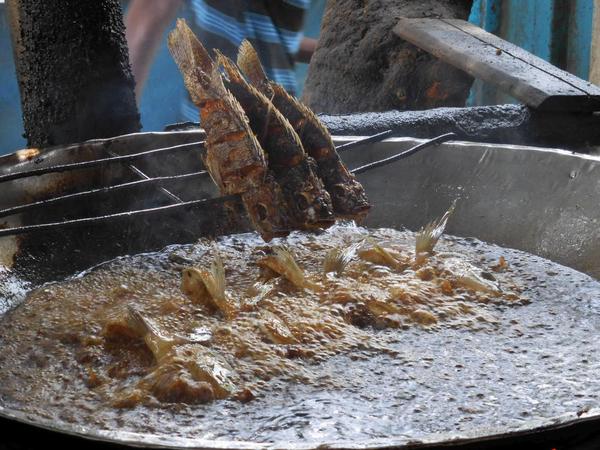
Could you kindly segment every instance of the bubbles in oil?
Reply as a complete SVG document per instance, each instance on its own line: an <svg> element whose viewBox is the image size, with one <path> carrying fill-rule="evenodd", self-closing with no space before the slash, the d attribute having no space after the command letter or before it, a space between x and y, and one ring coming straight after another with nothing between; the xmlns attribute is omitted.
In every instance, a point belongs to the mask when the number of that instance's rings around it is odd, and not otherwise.
<svg viewBox="0 0 600 450"><path fill-rule="evenodd" d="M433 433L463 433L485 428L517 429L528 422L597 407L600 388L596 375L600 366L593 337L599 328L599 284L586 276L538 257L468 239L443 237L431 262L421 267L412 267L414 236L411 232L338 226L320 235L295 234L267 245L254 235L236 235L220 239L217 247L224 260L228 295L244 313L231 323L193 304L180 290L180 270L187 265L209 268L214 243L205 240L193 245L167 247L163 252L120 258L65 282L49 285L32 293L21 306L3 317L0 329L0 402L7 407L69 423L188 439L208 439L311 444L391 438L399 442L423 438ZM121 341L107 342L102 333L108 319L117 318L127 304L135 304L165 336L178 336L220 352L237 374L238 382L251 386L257 397L246 403L229 399L198 405L162 403L151 397L126 409L114 407L115 388L125 391L138 383L157 364L141 342ZM270 254L271 245L286 245L308 277L325 289L303 292L281 278L260 269L255 261ZM368 252L354 258L341 277L322 275L322 260L329 249L362 241L368 237L387 249L398 264L387 264ZM260 308L254 309L253 300L285 321L299 343L275 345L260 333ZM480 285L443 284L459 272L455 257L466 263ZM236 335L245 338L254 360L232 350ZM497 285L502 294L484 291Z"/></svg>

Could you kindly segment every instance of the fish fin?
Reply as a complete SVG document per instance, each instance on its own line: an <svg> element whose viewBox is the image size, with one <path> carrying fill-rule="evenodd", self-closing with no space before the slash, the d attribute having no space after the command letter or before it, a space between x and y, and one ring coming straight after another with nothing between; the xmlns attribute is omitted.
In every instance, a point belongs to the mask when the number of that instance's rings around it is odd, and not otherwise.
<svg viewBox="0 0 600 450"><path fill-rule="evenodd" d="M214 67L214 63L208 52L193 32L184 19L178 19L175 28L169 33L168 40L169 47L174 55L176 61L179 66L188 70L193 67L200 67L205 73L210 73Z"/></svg>
<svg viewBox="0 0 600 450"><path fill-rule="evenodd" d="M252 45L248 40L244 40L240 46L238 52L237 63L239 67L244 74L249 79L251 84L255 86L268 96L280 96L287 99L288 102L295 104L298 109L302 112L303 116L315 124L319 131L331 141L331 145L333 145L329 131L319 119L314 112L296 98L288 93L283 86L269 80L260 61L258 54Z"/></svg>
<svg viewBox="0 0 600 450"><path fill-rule="evenodd" d="M284 274L285 272L287 278L299 287L304 287L305 281L305 276L303 271L296 262L294 257L290 251L286 247L280 246L273 248L276 259L280 262L280 263L284 269Z"/></svg>
<svg viewBox="0 0 600 450"><path fill-rule="evenodd" d="M198 106L203 100L217 98L221 97L225 90L217 68L207 51L183 19L177 19L176 28L171 31L168 37L168 46L174 60L183 76L185 85L189 92L193 102Z"/></svg>
<svg viewBox="0 0 600 450"><path fill-rule="evenodd" d="M226 285L224 265L223 266L223 261L219 253L216 253L213 261L211 264L210 272L211 272L213 283L213 290L211 293L212 297L218 299L226 299L225 288Z"/></svg>
<svg viewBox="0 0 600 450"><path fill-rule="evenodd" d="M142 337L148 333L152 333L156 331L154 329L142 315L139 311L130 305L127 305L127 323L131 329L132 329Z"/></svg>
<svg viewBox="0 0 600 450"><path fill-rule="evenodd" d="M216 48L215 53L217 56L216 60L218 65L222 66L228 79L232 83L244 86L249 91L255 96L259 98L263 101L268 104L267 120L266 121L265 130L263 130L263 136L266 132L268 127L269 118L275 108L267 98L260 98L264 96L255 87L249 84L240 70L233 61Z"/></svg>
<svg viewBox="0 0 600 450"><path fill-rule="evenodd" d="M386 249L383 247L376 241L370 237L365 240L372 245L373 249L380 257L385 263L385 264L394 269L402 269L402 266L399 260Z"/></svg>
<svg viewBox="0 0 600 450"><path fill-rule="evenodd" d="M138 333L144 340L147 346L153 354L156 360L159 361L171 348L175 344L171 340L167 339L159 333L157 329L136 309L129 304L127 307L127 322L130 327Z"/></svg>
<svg viewBox="0 0 600 450"><path fill-rule="evenodd" d="M234 318L237 313L236 308L226 294L226 282L224 264L221 256L215 248L215 255L210 267L209 271L203 279L203 281L215 305L228 320Z"/></svg>
<svg viewBox="0 0 600 450"><path fill-rule="evenodd" d="M240 83L246 85L248 84L246 80L240 71L240 70L230 58L225 55L219 50L215 48L216 60L217 64L223 67L228 78L232 81L236 83Z"/></svg>
<svg viewBox="0 0 600 450"><path fill-rule="evenodd" d="M323 269L325 274L332 272L335 272L338 277L341 277L345 269L355 256L358 249L363 243L359 242L351 245L346 248L338 247L334 247L326 256L323 265Z"/></svg>
<svg viewBox="0 0 600 450"><path fill-rule="evenodd" d="M269 80L260 61L258 54L252 45L248 40L244 40L239 47L237 58L237 63L242 72L246 75L252 84L263 89L267 88L270 84Z"/></svg>
<svg viewBox="0 0 600 450"><path fill-rule="evenodd" d="M252 131L249 120L242 106L232 93L226 88L224 88L226 95L227 99L226 100L231 108L234 114L235 118L244 128L247 132L248 139L251 141L251 145L259 150L261 157L265 162L265 166L267 165L267 161L268 157L266 153L259 142L257 138ZM266 177L266 171L265 174Z"/></svg>
<svg viewBox="0 0 600 450"><path fill-rule="evenodd" d="M300 148L303 148L300 138L287 118L277 109L269 98L254 86L248 83L240 70L233 61L219 51L215 50L218 64L222 66L230 80L234 83L242 84L256 97L262 102L268 106L267 113L267 120L265 120L265 128L261 133L256 134L262 138L266 135L270 121L272 116L277 116L276 121L280 123L283 127L283 131L294 144Z"/></svg>
<svg viewBox="0 0 600 450"><path fill-rule="evenodd" d="M434 248L444 231L448 221L456 206L456 200L454 200L450 207L443 216L430 222L418 231L416 235L415 250L415 255L418 255L422 253L432 254Z"/></svg>

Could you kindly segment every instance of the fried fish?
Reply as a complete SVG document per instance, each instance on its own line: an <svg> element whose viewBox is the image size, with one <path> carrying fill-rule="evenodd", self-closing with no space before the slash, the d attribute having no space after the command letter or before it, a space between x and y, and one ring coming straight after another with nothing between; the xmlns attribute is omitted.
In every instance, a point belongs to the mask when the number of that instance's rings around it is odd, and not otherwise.
<svg viewBox="0 0 600 450"><path fill-rule="evenodd" d="M200 110L200 116L202 124L207 133L204 163L211 176L223 194L241 194L242 200L253 225L266 241L273 237L286 235L291 227L291 218L280 186L269 172L264 152L249 126L248 120L241 106L224 85L217 66L184 20L179 19L175 29L169 34L168 43L170 51L183 76L184 82L193 102Z"/></svg>
<svg viewBox="0 0 600 450"><path fill-rule="evenodd" d="M268 158L269 167L273 172L276 180L281 186L288 205L296 221L295 225L301 229L326 228L332 225L335 221L331 199L321 180L315 173L317 169L315 161L307 155L297 134L289 122L273 105L270 100L247 82L233 61L218 51L216 62L225 69L225 85L240 103L249 119L250 124Z"/></svg>
<svg viewBox="0 0 600 450"><path fill-rule="evenodd" d="M298 135L306 152L317 161L318 172L331 196L335 214L340 217L360 220L366 216L370 207L364 188L348 170L337 153L329 132L312 111L291 95L280 85L268 79L255 50L247 39L240 46L237 60L237 64L253 86L271 100L276 108L287 118Z"/></svg>

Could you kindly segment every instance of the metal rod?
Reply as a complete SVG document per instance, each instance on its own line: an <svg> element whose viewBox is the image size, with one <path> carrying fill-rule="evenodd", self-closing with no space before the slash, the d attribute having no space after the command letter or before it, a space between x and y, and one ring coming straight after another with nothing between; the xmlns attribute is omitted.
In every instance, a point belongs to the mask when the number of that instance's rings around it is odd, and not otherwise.
<svg viewBox="0 0 600 450"><path fill-rule="evenodd" d="M336 147L336 151L341 152L351 150L370 143L379 142L393 135L394 131L390 129L376 134L340 145ZM176 123L165 126L164 131L179 131L191 128L200 128L200 122L187 121L185 122Z"/></svg>
<svg viewBox="0 0 600 450"><path fill-rule="evenodd" d="M105 187L66 195L22 205L17 206L0 210L0 218L42 208L44 208L63 201L93 196L100 194L105 194L111 192L128 189L142 185L159 185L173 181L188 178L201 177L205 175L206 171L197 172L172 176L167 176L151 178Z"/></svg>
<svg viewBox="0 0 600 450"><path fill-rule="evenodd" d="M190 208L201 205L210 205L216 203L221 204L226 201L238 200L240 196L236 194L217 198L196 200L153 208L123 212L102 216L83 218L51 223L24 226L4 229L0 229L0 237L36 232L44 232L55 229L82 226L102 223L121 218L130 218L139 216L150 215L160 212L164 212L177 209Z"/></svg>
<svg viewBox="0 0 600 450"><path fill-rule="evenodd" d="M157 154L164 153L173 152L186 149L204 144L204 141L189 143L169 147L156 149L133 154L99 159L74 163L65 164L25 171L0 175L0 183L28 177L37 176L49 173L57 173L72 170L88 168L106 164L129 161Z"/></svg>
<svg viewBox="0 0 600 450"><path fill-rule="evenodd" d="M159 191L166 195L170 199L176 203L183 203L183 200L176 195L172 193L164 187L160 186ZM141 170L133 164L128 164L128 168L136 174L140 179L145 180L152 179ZM115 157L120 156L111 151L107 150L106 151L111 157Z"/></svg>
<svg viewBox="0 0 600 450"><path fill-rule="evenodd" d="M424 142L415 146L410 149L387 158L364 165L351 170L350 172L354 174L359 174L391 163L398 160L406 158L421 150L423 150L432 146L440 144L456 137L456 133L447 133Z"/></svg>
<svg viewBox="0 0 600 450"><path fill-rule="evenodd" d="M363 145L379 142L393 135L393 130L387 130L368 137L342 144L336 147L336 151L339 153L350 150L354 149Z"/></svg>

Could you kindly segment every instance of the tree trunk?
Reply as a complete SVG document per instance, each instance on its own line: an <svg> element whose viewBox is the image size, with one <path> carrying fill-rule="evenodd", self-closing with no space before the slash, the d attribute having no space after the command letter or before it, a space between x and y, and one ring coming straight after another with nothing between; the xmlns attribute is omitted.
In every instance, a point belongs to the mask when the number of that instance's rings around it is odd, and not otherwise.
<svg viewBox="0 0 600 450"><path fill-rule="evenodd" d="M121 10L118 0L9 0L7 4L11 26L17 75L21 96L25 133L29 146L38 147L79 142L90 139L107 137L139 131L140 127L139 116L135 100L134 83L129 64Z"/></svg>
<svg viewBox="0 0 600 450"><path fill-rule="evenodd" d="M434 17L467 19L472 5L472 0L329 0L325 13L317 49L312 59L302 100L317 112L331 114L374 111L398 110L417 110L445 106L464 106L473 79L463 72L439 61L430 55L396 36L392 31L399 17Z"/></svg>

